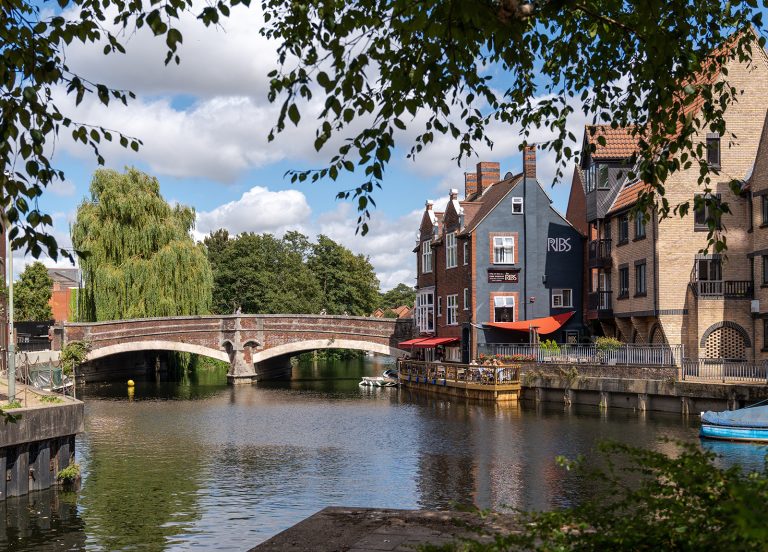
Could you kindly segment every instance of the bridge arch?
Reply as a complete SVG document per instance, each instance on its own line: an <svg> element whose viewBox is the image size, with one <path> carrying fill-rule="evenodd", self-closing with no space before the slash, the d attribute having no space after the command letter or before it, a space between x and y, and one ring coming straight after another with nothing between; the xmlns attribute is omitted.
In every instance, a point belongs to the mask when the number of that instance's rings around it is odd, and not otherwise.
<svg viewBox="0 0 768 552"><path fill-rule="evenodd" d="M230 362L229 354L222 350L218 350L196 344L162 340L141 340L121 343L98 348L91 351L87 357L87 361L91 361L117 354L132 352L151 351L167 351L191 353L204 356L225 362Z"/></svg>
<svg viewBox="0 0 768 552"><path fill-rule="evenodd" d="M345 349L365 351L387 355L397 358L408 355L407 351L379 343L359 340L341 339L317 339L292 342L277 346L258 352L254 352L252 360L255 364L276 357L323 349Z"/></svg>

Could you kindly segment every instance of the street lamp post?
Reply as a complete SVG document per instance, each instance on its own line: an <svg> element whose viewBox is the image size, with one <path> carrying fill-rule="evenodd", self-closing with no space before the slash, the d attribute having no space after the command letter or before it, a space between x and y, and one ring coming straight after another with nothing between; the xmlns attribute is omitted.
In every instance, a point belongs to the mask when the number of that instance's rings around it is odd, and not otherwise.
<svg viewBox="0 0 768 552"><path fill-rule="evenodd" d="M11 242L8 237L10 225L6 218L4 226L4 230L6 246L6 252L8 256L8 337L8 357L7 361L8 371L8 403L14 401L15 397L16 359L14 323L14 298L13 291L14 287L13 274L13 254L11 246Z"/></svg>

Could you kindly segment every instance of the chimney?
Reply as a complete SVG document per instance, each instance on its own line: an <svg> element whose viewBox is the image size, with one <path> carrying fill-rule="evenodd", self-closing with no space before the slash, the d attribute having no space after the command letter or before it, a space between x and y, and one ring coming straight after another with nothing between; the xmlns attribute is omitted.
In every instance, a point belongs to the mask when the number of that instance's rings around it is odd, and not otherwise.
<svg viewBox="0 0 768 552"><path fill-rule="evenodd" d="M449 198L452 202L453 201L458 199L458 189L450 189L449 196Z"/></svg>
<svg viewBox="0 0 768 552"><path fill-rule="evenodd" d="M477 191L481 194L492 185L496 183L500 180L500 164L497 162L481 162L477 164Z"/></svg>
<svg viewBox="0 0 768 552"><path fill-rule="evenodd" d="M427 200L425 204L425 208L427 211L431 211L433 208L434 202L431 200Z"/></svg>
<svg viewBox="0 0 768 552"><path fill-rule="evenodd" d="M524 177L527 178L536 179L536 145L525 145L523 152L523 169Z"/></svg>
<svg viewBox="0 0 768 552"><path fill-rule="evenodd" d="M477 191L477 172L470 173L468 171L465 175L465 199L473 194Z"/></svg>

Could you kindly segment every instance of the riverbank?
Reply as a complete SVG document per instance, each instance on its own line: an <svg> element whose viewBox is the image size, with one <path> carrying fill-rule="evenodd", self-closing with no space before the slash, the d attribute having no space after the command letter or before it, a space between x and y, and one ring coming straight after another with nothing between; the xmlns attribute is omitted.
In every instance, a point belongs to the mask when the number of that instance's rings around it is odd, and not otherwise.
<svg viewBox="0 0 768 552"><path fill-rule="evenodd" d="M372 552L379 551L412 552L417 546L429 544L435 546L446 545L464 538L471 538L482 541L474 528L479 528L488 533L505 533L515 529L514 517L495 514L490 514L484 517L469 512L327 507L254 548L249 552L332 552L342 550L353 552Z"/></svg>

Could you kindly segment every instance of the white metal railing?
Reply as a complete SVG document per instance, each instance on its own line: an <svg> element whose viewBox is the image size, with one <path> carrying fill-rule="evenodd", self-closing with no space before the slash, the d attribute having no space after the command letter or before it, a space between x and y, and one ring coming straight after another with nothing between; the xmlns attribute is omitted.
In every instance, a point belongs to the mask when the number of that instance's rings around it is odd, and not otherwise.
<svg viewBox="0 0 768 552"><path fill-rule="evenodd" d="M714 359L701 359L695 360L685 359L682 364L682 379L701 380L710 380L723 382L734 381L744 381L768 383L768 363L754 363L738 360Z"/></svg>
<svg viewBox="0 0 768 552"><path fill-rule="evenodd" d="M593 344L574 345L566 344L559 344L555 347L544 347L540 345L516 344L478 344L478 353L485 355L500 355L506 357L514 357L520 360L529 360L539 362L587 363L615 365L638 365L679 366L684 356L684 345L674 345L626 344L614 349L599 349Z"/></svg>

